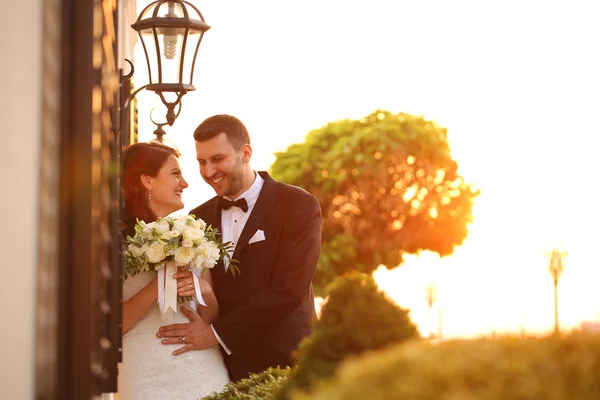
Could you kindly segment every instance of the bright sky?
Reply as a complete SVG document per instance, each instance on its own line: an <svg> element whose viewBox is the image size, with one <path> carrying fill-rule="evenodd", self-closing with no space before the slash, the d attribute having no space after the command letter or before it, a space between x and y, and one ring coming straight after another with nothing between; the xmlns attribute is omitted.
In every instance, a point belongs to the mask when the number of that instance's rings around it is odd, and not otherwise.
<svg viewBox="0 0 600 400"><path fill-rule="evenodd" d="M433 329L437 330L438 311L441 307L444 336L468 336L510 331L545 332L553 328L553 287L544 253L561 241L570 253L559 286L559 313L562 326L568 329L584 320L600 319L600 263L596 251L600 213L597 204L597 163L593 162L600 109L600 60L598 46L600 30L593 1L418 1L386 0L222 1L194 0L211 27L201 44L194 82L197 90L183 97L183 111L173 127L166 129L183 153L181 161L190 187L184 194L187 211L214 194L200 178L195 160L192 131L204 118L217 113L230 113L245 122L253 140L253 167L267 170L274 159L272 154L302 140L309 131L337 119L363 117L378 108L423 115L448 128L454 158L458 160L461 173L483 191L476 202L470 236L454 256L441 260L431 253L413 258L392 272L379 271L374 275L382 287L401 305L411 309L411 316L425 335L430 331L424 287L431 279L437 283L438 293ZM153 93L140 93L140 140L149 140L154 129L147 116L156 101ZM145 84L143 71L136 73L137 86ZM145 67L137 58L138 72Z"/></svg>

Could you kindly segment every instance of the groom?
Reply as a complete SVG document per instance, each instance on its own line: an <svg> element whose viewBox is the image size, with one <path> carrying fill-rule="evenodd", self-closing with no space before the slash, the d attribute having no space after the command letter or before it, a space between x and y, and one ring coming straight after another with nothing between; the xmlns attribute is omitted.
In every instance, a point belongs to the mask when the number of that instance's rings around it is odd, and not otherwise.
<svg viewBox="0 0 600 400"><path fill-rule="evenodd" d="M271 367L292 365L291 355L302 338L309 334L311 322L315 315L312 281L319 255L321 238L321 208L315 197L302 189L276 181L266 172L255 172L250 165L252 150L248 133L243 123L235 117L227 115L215 115L202 122L194 132L197 156L202 177L218 195L190 212L222 232L223 242L232 241L235 247L232 258L238 261L239 274L233 274L227 262L220 261L211 271L219 306L220 317L210 326L183 307L182 311L192 322L162 327L157 336L163 338L165 344L186 344L173 353L178 355L191 350L199 350L220 344L232 381L236 381Z"/></svg>

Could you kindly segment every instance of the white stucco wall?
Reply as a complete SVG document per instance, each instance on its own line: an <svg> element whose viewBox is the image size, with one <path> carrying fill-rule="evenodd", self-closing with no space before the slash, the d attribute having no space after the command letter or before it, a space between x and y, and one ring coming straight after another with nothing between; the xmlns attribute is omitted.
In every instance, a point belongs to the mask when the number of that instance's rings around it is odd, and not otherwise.
<svg viewBox="0 0 600 400"><path fill-rule="evenodd" d="M0 309L0 399L34 399L34 356L36 271L37 257L37 234L38 192L41 112L42 2L38 0L21 0L10 3L10 10L0 25L0 53L2 57L0 64L0 77L2 84L0 95L0 185Z"/></svg>
<svg viewBox="0 0 600 400"><path fill-rule="evenodd" d="M118 23L119 41L117 63L120 69L125 68L124 74L129 72L129 66L125 66L125 59L128 59L133 62L134 60L134 47L138 40L137 32L130 27L137 19L137 0L118 0L118 14L119 12ZM145 3L145 0L140 3Z"/></svg>

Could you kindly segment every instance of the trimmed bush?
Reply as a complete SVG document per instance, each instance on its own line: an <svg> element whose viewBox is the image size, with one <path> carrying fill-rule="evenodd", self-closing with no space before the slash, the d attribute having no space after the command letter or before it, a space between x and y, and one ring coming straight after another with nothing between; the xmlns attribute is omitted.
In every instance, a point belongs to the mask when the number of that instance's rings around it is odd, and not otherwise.
<svg viewBox="0 0 600 400"><path fill-rule="evenodd" d="M350 360L339 368L334 379L323 383L308 396L298 392L292 400L327 400L331 399L360 400L366 399L381 400L393 399L420 400L458 399L463 400L529 400L533 399L556 400L600 400L600 336L590 336L575 334L561 340L557 337L535 338L508 338L455 341L435 344L417 343L398 347Z"/></svg>
<svg viewBox="0 0 600 400"><path fill-rule="evenodd" d="M284 369L276 368L270 368L258 374L251 374L249 378L243 379L238 382L227 385L223 392L202 398L202 400L269 400L274 399L274 393L278 390L280 385L285 381L290 371L290 367Z"/></svg>
<svg viewBox="0 0 600 400"><path fill-rule="evenodd" d="M391 344L418 337L417 329L408 316L408 312L397 305L380 290L372 277L363 273L353 272L335 279L328 288L328 299L322 308L321 315L311 335L302 341L297 352L297 363L276 399L288 399L292 390L306 390L316 381L330 377L343 359L369 351L380 349Z"/></svg>

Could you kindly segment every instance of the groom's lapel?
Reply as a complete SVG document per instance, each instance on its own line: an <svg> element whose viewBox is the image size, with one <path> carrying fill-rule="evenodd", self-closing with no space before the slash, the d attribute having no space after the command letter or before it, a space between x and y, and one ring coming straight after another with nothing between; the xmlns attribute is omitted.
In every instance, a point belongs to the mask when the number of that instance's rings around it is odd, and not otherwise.
<svg viewBox="0 0 600 400"><path fill-rule="evenodd" d="M232 257L234 259L238 259L238 257L246 246L251 237L256 232L264 218L272 211L272 207L276 199L275 189L276 187L276 183L267 173L260 173L264 180L264 183L256 203L242 232L239 239Z"/></svg>

